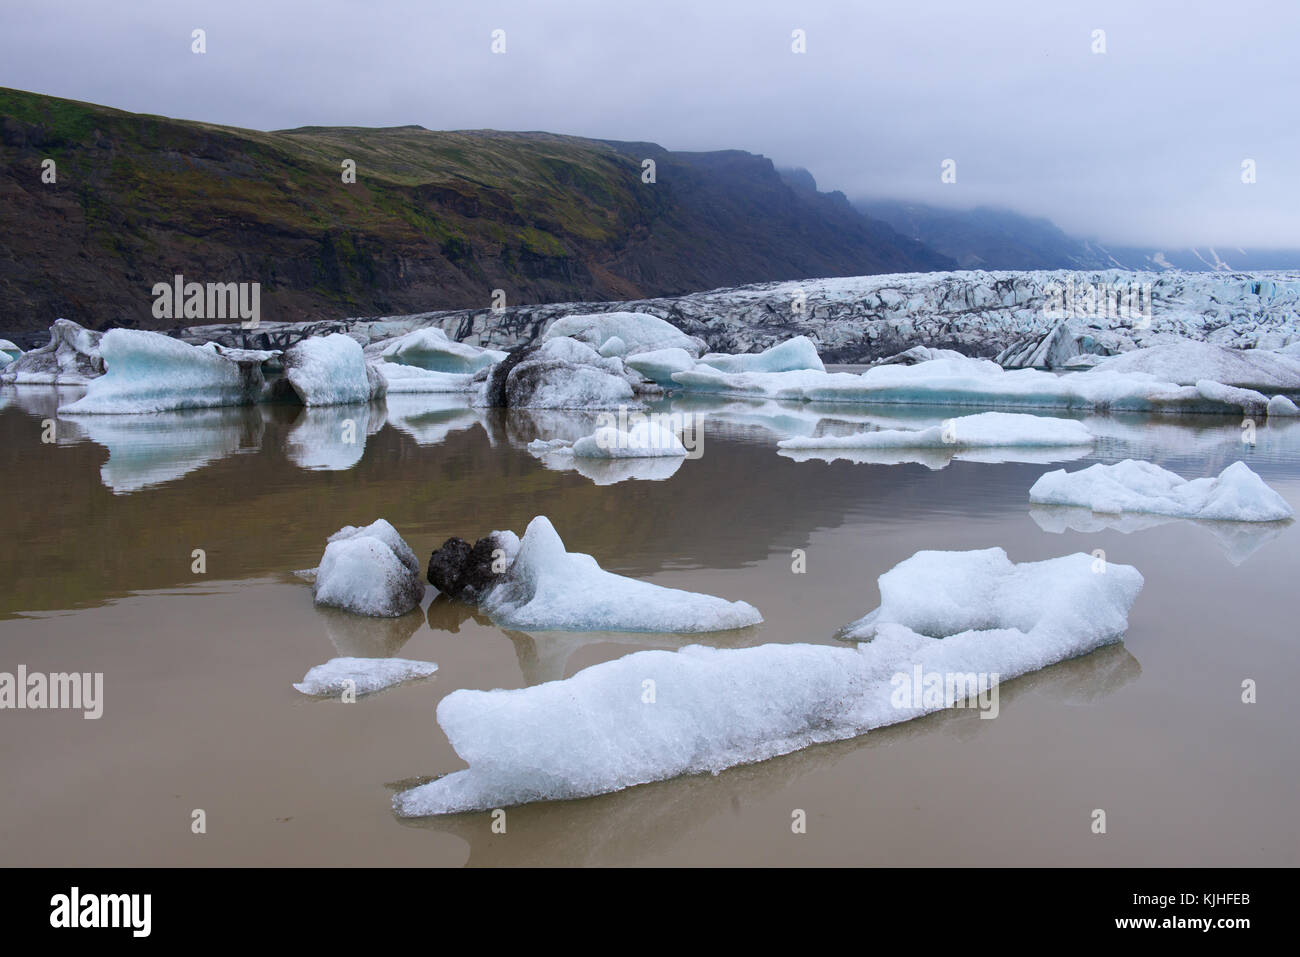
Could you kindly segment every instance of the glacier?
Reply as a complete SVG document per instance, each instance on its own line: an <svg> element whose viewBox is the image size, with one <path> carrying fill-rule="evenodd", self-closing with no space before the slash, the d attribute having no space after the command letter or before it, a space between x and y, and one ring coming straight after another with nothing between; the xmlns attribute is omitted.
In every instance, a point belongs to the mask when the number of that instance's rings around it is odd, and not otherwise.
<svg viewBox="0 0 1300 957"><path fill-rule="evenodd" d="M1046 561L1014 564L1000 548L966 552L919 552L880 577L881 604L874 612L846 627L841 637L858 643L855 648L813 644L768 644L736 650L692 645L677 651L642 651L584 669L570 678L516 690L456 690L439 702L436 719L468 767L394 796L398 816L417 817L583 797L689 774L712 772L767 759L819 743L847 738L960 703L961 696L949 687L938 700L899 703L894 696L898 676L922 671L1004 681L1119 641L1127 628L1127 614L1144 581L1133 567L1111 563L1099 574L1092 556L1080 553Z"/></svg>

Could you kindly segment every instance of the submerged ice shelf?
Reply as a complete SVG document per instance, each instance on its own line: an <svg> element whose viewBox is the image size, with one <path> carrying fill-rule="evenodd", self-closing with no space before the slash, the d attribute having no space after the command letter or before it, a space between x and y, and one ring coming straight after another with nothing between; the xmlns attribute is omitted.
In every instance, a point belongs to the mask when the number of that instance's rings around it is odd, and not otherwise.
<svg viewBox="0 0 1300 957"><path fill-rule="evenodd" d="M881 606L847 628L841 637L860 642L855 648L807 644L768 644L740 650L691 645L677 652L643 651L584 669L568 679L515 690L457 690L439 702L437 720L468 767L397 795L393 807L401 816L427 816L594 795L659 780L756 762L818 743L851 737L955 704L959 696L949 688L940 698L898 702L896 675L926 673L983 675L997 683L1119 641L1127 627L1127 614L1144 581L1131 566L1111 564L1099 575L1091 555L1077 554L1041 562L1013 564L1000 548L969 552L920 552L880 577Z"/></svg>

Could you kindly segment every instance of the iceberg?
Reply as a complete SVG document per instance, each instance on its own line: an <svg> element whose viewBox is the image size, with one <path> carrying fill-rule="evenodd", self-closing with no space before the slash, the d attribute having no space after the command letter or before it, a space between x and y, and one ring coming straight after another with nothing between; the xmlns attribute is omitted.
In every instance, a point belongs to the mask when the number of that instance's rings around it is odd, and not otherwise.
<svg viewBox="0 0 1300 957"><path fill-rule="evenodd" d="M626 366L655 383L667 387L672 387L676 384L672 378L675 373L691 370L697 362L688 351L680 348L669 348L641 353L625 360Z"/></svg>
<svg viewBox="0 0 1300 957"><path fill-rule="evenodd" d="M436 672L438 667L435 663L397 658L376 658L336 657L323 664L312 667L301 681L292 686L301 693L314 696L338 696L350 691L358 696L374 693L410 680L428 677Z"/></svg>
<svg viewBox="0 0 1300 957"><path fill-rule="evenodd" d="M1014 413L988 412L954 418L941 425L919 430L882 430L843 435L788 438L778 442L779 448L794 450L852 449L939 449L958 450L982 448L1017 447L1090 446L1095 440L1090 431L1079 421Z"/></svg>
<svg viewBox="0 0 1300 957"><path fill-rule="evenodd" d="M1037 505L1070 506L1105 513L1137 512L1191 519L1248 522L1269 522L1294 518L1294 512L1290 505L1243 462L1235 462L1223 470L1218 477L1189 480L1149 462L1128 459L1112 465L1094 465L1074 473L1058 470L1042 475L1030 489L1030 501Z"/></svg>
<svg viewBox="0 0 1300 957"><path fill-rule="evenodd" d="M430 327L416 330L393 339L380 342L367 347L366 352L387 361L380 365L398 364L437 373L471 375L503 359L507 353L496 350L486 349L453 340L440 328Z"/></svg>
<svg viewBox="0 0 1300 957"><path fill-rule="evenodd" d="M266 390L261 363L274 353L238 351L233 357L214 345L197 347L161 334L130 329L113 329L103 335L98 348L107 371L89 382L84 396L59 410L61 414L129 414L244 405L261 401Z"/></svg>
<svg viewBox="0 0 1300 957"><path fill-rule="evenodd" d="M1204 382L1184 387L1143 373L1104 371L1105 363L1084 372L1061 375L1029 369L1007 370L988 360L947 358L910 365L893 364L873 367L860 374L807 371L728 373L700 366L670 376L675 384L689 391L750 396L780 400L932 405L1057 410L1102 410L1151 412L1262 413L1269 401L1261 393Z"/></svg>
<svg viewBox="0 0 1300 957"><path fill-rule="evenodd" d="M728 373L757 372L780 372L810 370L824 373L825 368L813 341L805 336L797 336L759 353L733 354L709 353L698 359L699 363Z"/></svg>
<svg viewBox="0 0 1300 957"><path fill-rule="evenodd" d="M98 349L103 333L86 329L72 321L60 318L50 328L51 340L47 345L27 352L7 363L0 371L0 384L74 385L83 385L104 373L104 363Z"/></svg>
<svg viewBox="0 0 1300 957"><path fill-rule="evenodd" d="M1270 417L1295 416L1300 415L1300 410L1294 402L1284 395L1274 395L1267 404L1266 414Z"/></svg>
<svg viewBox="0 0 1300 957"><path fill-rule="evenodd" d="M1128 373L1145 373L1162 380L1180 385L1194 385L1203 380L1255 390L1284 391L1300 391L1300 357L1292 357L1281 353L1256 349L1232 349L1204 342L1184 341L1157 345L1132 351L1105 359L1093 368L1099 372Z"/></svg>
<svg viewBox="0 0 1300 957"><path fill-rule="evenodd" d="M547 454L566 454L581 458L609 459L628 458L685 457L689 452L675 433L652 420L636 423L626 430L611 425L598 428L593 434L580 438L570 445L562 440L536 440L528 445L529 452Z"/></svg>
<svg viewBox="0 0 1300 957"><path fill-rule="evenodd" d="M23 355L23 350L10 340L6 339L0 338L0 370Z"/></svg>
<svg viewBox="0 0 1300 957"><path fill-rule="evenodd" d="M517 630L610 631L693 633L741 628L762 622L761 616L752 605L646 583L604 571L590 555L568 552L549 519L538 515L529 524L516 557L501 581L484 596L480 607L500 626Z"/></svg>
<svg viewBox="0 0 1300 957"><path fill-rule="evenodd" d="M1081 553L1041 562L1013 564L1000 548L969 552L919 552L880 577L881 607L846 629L843 638L862 642L853 648L811 644L769 644L737 650L692 645L677 651L643 651L584 669L570 678L516 690L455 690L438 704L437 719L457 753L470 767L395 795L393 808L401 816L428 816L595 795L645 783L752 763L820 743L843 739L961 703L986 679L980 690L1119 641L1127 628L1127 615L1144 579L1132 566L1109 564L1097 572L1093 557ZM949 677L937 694L899 700L899 678L919 672Z"/></svg>
<svg viewBox="0 0 1300 957"><path fill-rule="evenodd" d="M360 344L347 335L333 333L327 336L304 339L285 351L282 358L287 385L305 406L364 403L382 397L386 392L386 380L373 364L367 362Z"/></svg>
<svg viewBox="0 0 1300 957"><path fill-rule="evenodd" d="M473 375L441 371L430 371L414 365L403 365L392 362L383 362L374 366L386 381L386 393L452 393L473 391L476 387L473 381Z"/></svg>
<svg viewBox="0 0 1300 957"><path fill-rule="evenodd" d="M321 563L314 573L313 592L316 603L335 607L358 614L379 617L396 617L413 610L423 598L424 586L417 557L389 522L381 519L363 528L347 526L330 536Z"/></svg>
<svg viewBox="0 0 1300 957"><path fill-rule="evenodd" d="M476 406L547 409L610 409L633 404L635 393L622 360L616 357L602 357L594 349L575 339L560 337L518 349L490 370L475 401Z"/></svg>
<svg viewBox="0 0 1300 957"><path fill-rule="evenodd" d="M582 315L568 315L555 320L543 333L543 340L567 337L586 343L594 352L616 337L623 343L623 356L671 348L681 348L696 358L704 351L703 342L682 332L674 325L654 315L638 312L608 312Z"/></svg>

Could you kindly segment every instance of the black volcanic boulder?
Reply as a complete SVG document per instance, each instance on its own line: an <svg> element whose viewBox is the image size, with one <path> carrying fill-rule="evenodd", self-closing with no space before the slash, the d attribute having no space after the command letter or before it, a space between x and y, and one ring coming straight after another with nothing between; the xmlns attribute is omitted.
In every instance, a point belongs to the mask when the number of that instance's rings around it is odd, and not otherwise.
<svg viewBox="0 0 1300 957"><path fill-rule="evenodd" d="M471 547L467 541L458 537L449 538L442 546L431 554L427 573L428 581L444 595L466 601L477 601L483 593L501 578L507 563L501 559L510 553L508 544L491 535L480 539ZM494 563L501 571L494 570Z"/></svg>

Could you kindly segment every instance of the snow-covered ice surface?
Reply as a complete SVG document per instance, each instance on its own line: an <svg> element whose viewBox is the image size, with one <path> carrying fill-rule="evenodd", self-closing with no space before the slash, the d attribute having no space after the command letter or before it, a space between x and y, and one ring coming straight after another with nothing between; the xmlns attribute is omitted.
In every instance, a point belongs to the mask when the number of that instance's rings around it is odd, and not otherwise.
<svg viewBox="0 0 1300 957"><path fill-rule="evenodd" d="M994 684L1087 653L1121 638L1144 579L1132 566L1110 564L1099 574L1086 553L1016 566L997 548L970 552L919 552L880 577L881 607L844 630L843 638L861 642L855 649L805 644L769 644L743 649L717 649L693 644L677 652L643 651L587 668L567 679L516 690L457 690L440 701L437 720L468 768L396 795L393 804L399 816L426 816L588 796L674 777L760 761L819 743L847 738L965 701L953 684L932 697L897 701L899 674L986 675ZM654 687L653 702L646 702L645 688Z"/></svg>
<svg viewBox="0 0 1300 957"><path fill-rule="evenodd" d="M348 691L360 696L374 693L410 680L429 677L436 672L438 667L435 663L399 658L336 657L323 664L312 667L301 681L292 685L296 690L307 695L336 697Z"/></svg>
<svg viewBox="0 0 1300 957"><path fill-rule="evenodd" d="M379 519L370 525L360 528L348 526L331 535L320 564L314 573L313 592L316 603L335 607L358 614L381 617L394 617L410 611L418 605L424 596L424 583L418 559L389 522Z"/></svg>
<svg viewBox="0 0 1300 957"><path fill-rule="evenodd" d="M104 334L99 343L99 353L107 369L103 375L89 381L85 395L59 411L68 414L128 414L240 405L260 401L266 388L260 362L271 353L256 353L240 362L212 346L196 347L165 335L137 330L114 329Z"/></svg>
<svg viewBox="0 0 1300 957"><path fill-rule="evenodd" d="M1103 513L1137 512L1191 519L1244 522L1273 522L1294 518L1294 512L1288 503L1243 462L1238 461L1224 469L1218 477L1189 480L1149 462L1128 459L1112 465L1097 464L1073 473L1059 470L1042 475L1030 489L1030 501L1035 504L1077 507Z"/></svg>
<svg viewBox="0 0 1300 957"><path fill-rule="evenodd" d="M351 404L367 402L382 395L382 376L368 372L368 366L361 345L348 336L336 333L323 337L306 339L286 350L282 358L287 381L303 404L309 406Z"/></svg>
<svg viewBox="0 0 1300 957"><path fill-rule="evenodd" d="M750 604L655 585L603 571L591 555L568 552L549 519L539 515L529 523L518 554L500 582L487 593L480 607L503 627L521 630L614 631L692 633L741 628L761 622L760 613Z"/></svg>

